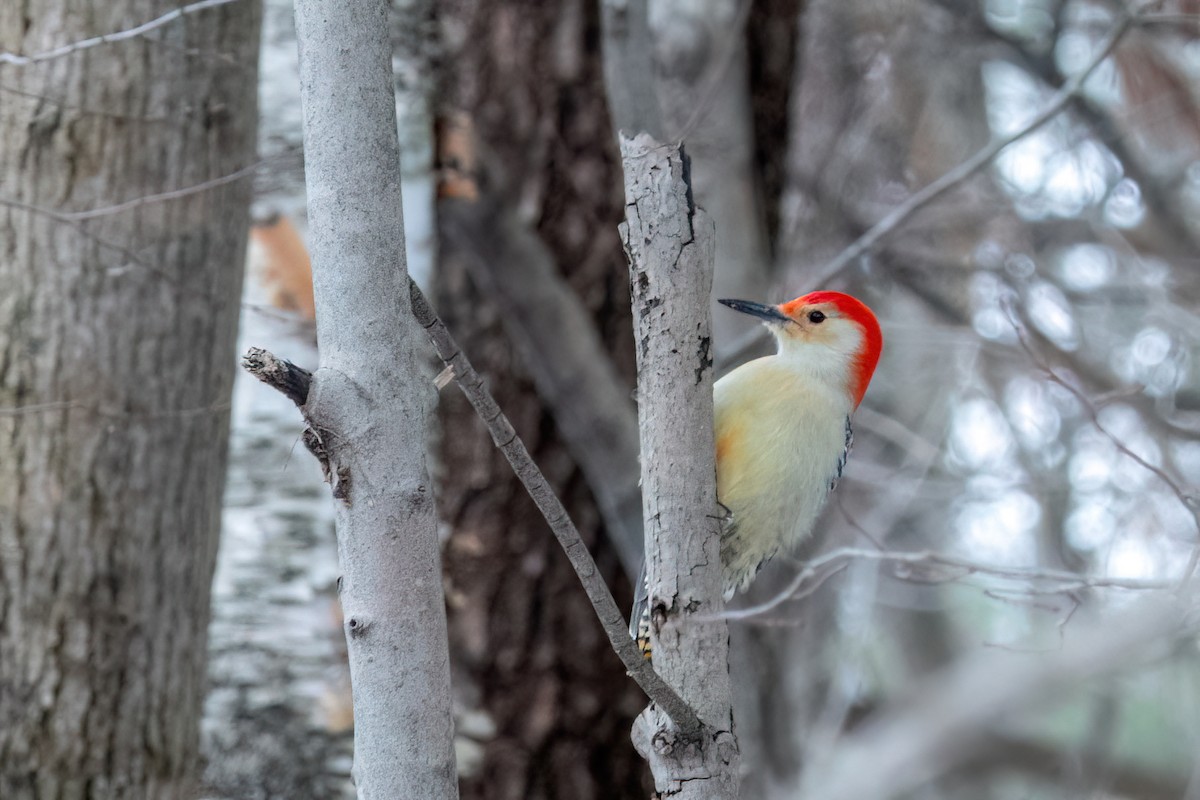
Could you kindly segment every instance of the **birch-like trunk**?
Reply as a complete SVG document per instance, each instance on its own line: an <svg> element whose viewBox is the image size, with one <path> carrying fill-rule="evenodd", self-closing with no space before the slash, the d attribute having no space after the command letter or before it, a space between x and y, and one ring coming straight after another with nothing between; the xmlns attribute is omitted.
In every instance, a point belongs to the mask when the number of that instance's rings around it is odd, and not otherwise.
<svg viewBox="0 0 1200 800"><path fill-rule="evenodd" d="M633 139L621 137L628 213L621 229L630 263L638 365L638 394L648 590L655 668L696 712L707 728L697 738L675 729L660 710L652 706L634 724L634 744L651 765L658 794L666 798L737 798L739 753L732 727L727 624L718 618L723 609L720 549L720 507L716 501L712 393L712 356L708 300L711 293L715 230L710 219L692 203L686 157L677 145L662 145L645 133Z"/></svg>
<svg viewBox="0 0 1200 800"><path fill-rule="evenodd" d="M0 64L0 797L6 800L73 798L190 798L196 796L200 713L206 684L207 623L224 483L234 352L251 176L188 190L254 164L259 6L246 1L206 10L163 24L149 38L135 36L25 63ZM33 55L155 19L180 6L166 0L0 2L0 52Z"/></svg>
<svg viewBox="0 0 1200 800"><path fill-rule="evenodd" d="M315 448L326 460L335 499L339 554L343 575L340 583L354 699L355 731L355 781L363 798L457 798L446 626L433 498L425 457L426 436L434 398L433 384L417 365L421 334L411 317L404 243L400 167L385 0L351 4L296 0L296 14L300 59L308 200L320 362L305 408Z"/></svg>

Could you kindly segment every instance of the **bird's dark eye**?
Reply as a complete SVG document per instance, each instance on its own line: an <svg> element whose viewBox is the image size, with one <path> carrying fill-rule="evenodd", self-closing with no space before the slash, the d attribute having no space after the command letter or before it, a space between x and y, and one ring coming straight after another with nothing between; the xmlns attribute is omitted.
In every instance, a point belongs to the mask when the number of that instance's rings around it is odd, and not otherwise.
<svg viewBox="0 0 1200 800"><path fill-rule="evenodd" d="M808 313L808 320L814 324L819 324L826 320L826 315L822 312L818 310Z"/></svg>

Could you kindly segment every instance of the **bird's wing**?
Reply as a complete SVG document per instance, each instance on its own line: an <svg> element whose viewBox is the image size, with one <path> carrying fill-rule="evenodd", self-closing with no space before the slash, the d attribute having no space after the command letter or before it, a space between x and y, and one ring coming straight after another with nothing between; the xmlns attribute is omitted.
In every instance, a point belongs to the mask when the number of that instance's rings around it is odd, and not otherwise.
<svg viewBox="0 0 1200 800"><path fill-rule="evenodd" d="M845 433L844 448L838 460L835 473L830 482L830 493L835 490L847 463L853 444L853 432L850 415L847 415L845 422Z"/></svg>

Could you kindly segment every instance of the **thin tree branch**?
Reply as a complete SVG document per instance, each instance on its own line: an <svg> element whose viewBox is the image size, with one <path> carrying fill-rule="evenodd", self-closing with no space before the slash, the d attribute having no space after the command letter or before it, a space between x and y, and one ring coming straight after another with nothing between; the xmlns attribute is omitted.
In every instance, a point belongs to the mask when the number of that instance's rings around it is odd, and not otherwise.
<svg viewBox="0 0 1200 800"><path fill-rule="evenodd" d="M650 698L684 732L694 735L704 728L693 709L658 675L629 636L624 618L566 510L529 454L519 436L445 326L438 317L417 285L410 282L411 303L416 319L425 330L444 364L453 371L454 378L487 427L497 447L501 450L551 528L576 572L614 650L630 675Z"/></svg>
<svg viewBox="0 0 1200 800"><path fill-rule="evenodd" d="M773 610L788 601L809 594L808 584L814 580L824 581L829 566L857 560L956 570L959 574L942 577L934 574L898 576L904 578L932 582L946 580L958 580L967 575L979 574L1007 580L1051 583L1055 592L1069 592L1087 588L1107 588L1131 590L1164 590L1176 586L1176 581L1141 579L1078 574L1067 570L997 566L931 550L905 552L846 547L836 549L805 563L803 568L784 589L767 601L748 608L725 611L720 617L733 621L747 620Z"/></svg>
<svg viewBox="0 0 1200 800"><path fill-rule="evenodd" d="M185 286L180 277L142 258L128 246L104 238L87 229L86 224L71 219L64 213L40 206L0 197L0 206L51 219L69 227L82 236L94 242L99 246L113 251L129 260L132 264L160 278L165 282L181 291L192 293L204 299L212 299L212 293L202 288ZM126 265L109 267L110 271L125 270Z"/></svg>
<svg viewBox="0 0 1200 800"><path fill-rule="evenodd" d="M1083 70L1065 82L1043 110L1021 129L1009 135L996 139L962 163L908 198L851 244L812 278L813 286L822 286L871 249L881 240L895 230L916 212L938 197L984 168L1005 148L1037 130L1051 120L1079 95L1088 79L1111 53L1124 35L1137 20L1136 16L1125 14L1101 43L1091 61Z"/></svg>
<svg viewBox="0 0 1200 800"><path fill-rule="evenodd" d="M0 64L7 63L19 66L25 66L54 59L104 44L113 43L135 38L190 14L227 4L238 0L202 0L174 10L147 22L132 28L75 42L28 56L0 51Z"/></svg>
<svg viewBox="0 0 1200 800"><path fill-rule="evenodd" d="M25 416L33 414L67 410L84 410L106 419L127 420L139 420L176 419L212 413L225 412L231 408L231 403L226 401L213 403L201 406L171 410L123 410L107 409L97 405L80 401L50 401L16 406L0 406L0 418Z"/></svg>
<svg viewBox="0 0 1200 800"><path fill-rule="evenodd" d="M298 407L303 407L307 402L312 380L312 373L288 361L279 358L264 349L251 347L243 358L243 367L252 375L282 393Z"/></svg>
<svg viewBox="0 0 1200 800"><path fill-rule="evenodd" d="M552 254L535 232L512 213L507 194L501 199L486 183L477 202L446 199L439 204L439 222L448 248L461 255L474 281L504 309L501 319L576 463L580 466L603 517L605 526L631 581L636 578L643 559L642 506L638 475L639 437L635 407L628 387L621 379L587 310L559 273Z"/></svg>
<svg viewBox="0 0 1200 800"><path fill-rule="evenodd" d="M1005 302L1003 306L1021 347L1034 365L1052 382L1068 391L1080 402L1094 427L1104 436L1124 455L1159 479L1172 493L1191 517L1196 530L1197 542L1193 549L1178 585L1181 587L1195 577L1200 561L1200 503L1194 493L1188 491L1163 469L1151 463L1135 452L1103 424L1099 417L1099 411L1086 394L1061 376L1038 355L1029 340L1027 328L1018 320L1016 312L1011 303Z"/></svg>
<svg viewBox="0 0 1200 800"><path fill-rule="evenodd" d="M1125 173L1140 187L1147 205L1160 222L1167 236L1167 242L1155 242L1158 249L1169 243L1177 256L1186 257L1197 250L1197 239L1190 220L1180 207L1167 182L1144 163L1136 148L1130 147L1109 110L1085 95L1078 93L1072 99L1073 110L1095 135L1119 160ZM1032 53L1020 42L1004 35L987 25L980 25L987 34L1010 49L1016 61L1024 68L1050 86L1062 88L1066 80L1054 59ZM1140 25L1152 19L1154 15L1140 14L1134 18L1134 23Z"/></svg>
<svg viewBox="0 0 1200 800"><path fill-rule="evenodd" d="M179 118L166 115L152 116L124 114L71 103L61 98L50 95L27 91L10 85L0 84L0 91L52 104L66 110L76 110L86 114L111 119L144 123L160 123L176 121Z"/></svg>
<svg viewBox="0 0 1200 800"><path fill-rule="evenodd" d="M650 698L684 731L695 733L704 727L695 713L655 671L629 636L625 620L570 517L483 382L414 281L409 283L413 314L426 332L443 362L487 427L497 447L501 450L560 542L579 578L614 649L629 674ZM243 360L243 366L255 377L282 392L301 408L307 399L311 373L260 348L250 348Z"/></svg>
<svg viewBox="0 0 1200 800"><path fill-rule="evenodd" d="M81 221L119 213L131 209L160 202L183 198L231 183L251 175L268 163L264 161L259 161L228 174L186 187L157 194L145 195L119 204L74 212L56 212L62 221Z"/></svg>

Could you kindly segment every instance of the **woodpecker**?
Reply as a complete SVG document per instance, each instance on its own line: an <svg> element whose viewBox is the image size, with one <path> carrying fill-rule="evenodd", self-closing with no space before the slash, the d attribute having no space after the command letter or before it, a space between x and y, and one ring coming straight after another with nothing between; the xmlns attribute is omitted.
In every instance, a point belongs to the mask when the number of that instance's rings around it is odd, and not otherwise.
<svg viewBox="0 0 1200 800"><path fill-rule="evenodd" d="M876 317L866 305L848 294L820 290L778 305L726 299L719 300L725 307L760 318L777 339L778 353L742 364L714 384L714 413L718 499L729 513L722 533L721 552L725 600L746 589L760 569L779 552L789 550L808 536L827 497L842 475L852 444L851 416L862 400L879 359L884 339ZM646 657L650 658L649 619L644 568L630 629Z"/></svg>

